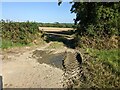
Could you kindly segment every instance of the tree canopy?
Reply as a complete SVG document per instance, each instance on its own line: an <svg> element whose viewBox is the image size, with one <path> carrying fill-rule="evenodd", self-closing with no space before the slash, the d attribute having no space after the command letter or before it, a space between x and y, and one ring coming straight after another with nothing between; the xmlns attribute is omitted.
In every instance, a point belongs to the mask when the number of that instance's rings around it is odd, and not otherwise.
<svg viewBox="0 0 120 90"><path fill-rule="evenodd" d="M82 34L87 33L85 34L94 35L100 35L98 36L105 35L114 35L118 34L118 30L119 24L118 26L119 13L120 3L116 2L74 2L74 4L72 6L71 11L72 13L76 13L75 24L78 24L79 29L80 29L79 33Z"/></svg>
<svg viewBox="0 0 120 90"><path fill-rule="evenodd" d="M119 31L118 29L120 25L117 24L120 22L120 20L117 19L120 19L119 15L120 13L120 3L118 2L72 2L71 13L75 13L76 14L76 18L74 20L75 24L79 27L77 27L79 35L83 35L98 36L104 36L108 35L109 36L114 35L118 35L118 31ZM58 4L60 5L61 4L61 0L60 0Z"/></svg>

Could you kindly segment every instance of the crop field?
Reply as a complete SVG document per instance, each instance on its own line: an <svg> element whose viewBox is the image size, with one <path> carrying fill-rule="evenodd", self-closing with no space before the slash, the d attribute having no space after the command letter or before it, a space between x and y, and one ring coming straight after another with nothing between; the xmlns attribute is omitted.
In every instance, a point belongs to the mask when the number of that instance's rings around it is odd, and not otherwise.
<svg viewBox="0 0 120 90"><path fill-rule="evenodd" d="M75 30L72 28L62 28L50 27L39 27L39 30L48 31L48 32L51 31L57 32L62 31L66 31Z"/></svg>

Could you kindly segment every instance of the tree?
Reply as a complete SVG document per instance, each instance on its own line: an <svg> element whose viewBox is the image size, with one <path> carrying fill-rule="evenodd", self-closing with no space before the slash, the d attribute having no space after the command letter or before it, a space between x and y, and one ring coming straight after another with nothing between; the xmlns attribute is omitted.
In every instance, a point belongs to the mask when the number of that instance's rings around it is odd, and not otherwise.
<svg viewBox="0 0 120 90"><path fill-rule="evenodd" d="M75 25L76 24L78 24L78 29L80 29L79 33L82 34L97 35L101 36L102 35L113 35L118 33L118 22L119 12L120 4L116 2L93 2L95 3L91 2L74 2L74 4L72 6L71 11L72 13L76 13Z"/></svg>
<svg viewBox="0 0 120 90"><path fill-rule="evenodd" d="M72 12L70 13L74 13L76 14L76 18L74 20L76 25L78 26L77 29L78 32L76 32L80 35L99 36L104 36L109 35L107 36L117 35L118 33L118 27L119 29L118 21L120 22L118 19L120 18L119 16L120 10L120 3L118 2L72 2L73 4L70 11ZM60 5L61 4L61 0L58 4Z"/></svg>

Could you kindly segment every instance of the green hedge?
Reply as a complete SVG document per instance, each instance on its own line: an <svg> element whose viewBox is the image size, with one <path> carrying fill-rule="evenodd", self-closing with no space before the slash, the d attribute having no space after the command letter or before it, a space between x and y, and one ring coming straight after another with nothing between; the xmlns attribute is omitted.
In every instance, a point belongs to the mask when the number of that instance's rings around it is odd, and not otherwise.
<svg viewBox="0 0 120 90"><path fill-rule="evenodd" d="M26 22L19 22L5 21L3 20L1 21L2 25L2 39L7 40L9 40L14 43L28 44L37 38L37 34L38 36L39 34L38 24L34 22L28 22L30 21Z"/></svg>

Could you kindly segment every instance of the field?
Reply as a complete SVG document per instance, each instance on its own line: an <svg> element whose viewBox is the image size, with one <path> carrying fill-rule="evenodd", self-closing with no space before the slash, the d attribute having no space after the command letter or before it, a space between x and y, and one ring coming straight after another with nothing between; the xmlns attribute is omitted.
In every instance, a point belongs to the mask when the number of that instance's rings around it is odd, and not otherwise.
<svg viewBox="0 0 120 90"><path fill-rule="evenodd" d="M39 27L39 30L48 31L46 32L52 31L57 32L64 31L75 30L72 28L62 28L50 27Z"/></svg>

